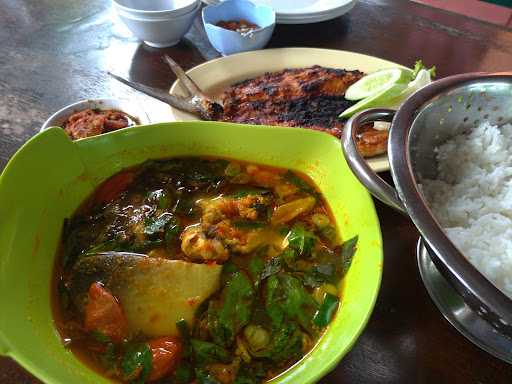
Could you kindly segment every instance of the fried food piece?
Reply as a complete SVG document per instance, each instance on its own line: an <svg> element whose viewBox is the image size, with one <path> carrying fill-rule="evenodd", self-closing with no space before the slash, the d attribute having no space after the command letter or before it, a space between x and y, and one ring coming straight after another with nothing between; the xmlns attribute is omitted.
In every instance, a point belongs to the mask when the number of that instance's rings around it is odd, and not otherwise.
<svg viewBox="0 0 512 384"><path fill-rule="evenodd" d="M66 133L74 140L94 136L111 131L127 127L132 125L131 117L121 111L113 110L86 109L73 114L64 122L63 127Z"/></svg>

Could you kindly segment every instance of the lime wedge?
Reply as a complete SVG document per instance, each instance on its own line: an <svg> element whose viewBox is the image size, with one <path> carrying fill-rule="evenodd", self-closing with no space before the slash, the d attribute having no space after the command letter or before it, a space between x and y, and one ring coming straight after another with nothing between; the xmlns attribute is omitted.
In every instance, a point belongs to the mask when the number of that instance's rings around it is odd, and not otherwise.
<svg viewBox="0 0 512 384"><path fill-rule="evenodd" d="M382 90L378 93L359 101L355 104L341 113L339 117L343 118L347 118L360 111L366 109L376 107L386 107L395 105L398 102L400 102L402 94L409 87L407 82L403 84L394 84L387 88Z"/></svg>
<svg viewBox="0 0 512 384"><path fill-rule="evenodd" d="M378 94L398 84L408 84L412 79L412 70L405 68L392 68L377 71L363 77L347 89L345 93L345 98L348 100L361 100Z"/></svg>

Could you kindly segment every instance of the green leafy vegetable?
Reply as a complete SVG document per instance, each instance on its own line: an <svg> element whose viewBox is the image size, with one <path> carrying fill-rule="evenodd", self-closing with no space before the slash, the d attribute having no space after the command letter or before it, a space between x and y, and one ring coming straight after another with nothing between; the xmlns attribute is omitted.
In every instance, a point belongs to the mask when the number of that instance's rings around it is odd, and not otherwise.
<svg viewBox="0 0 512 384"><path fill-rule="evenodd" d="M179 365L177 367L173 375L172 380L172 384L188 384L193 381L194 377L194 371L191 365L185 361L181 361Z"/></svg>
<svg viewBox="0 0 512 384"><path fill-rule="evenodd" d="M166 227L165 232L165 239L167 244L172 244L173 241L177 239L182 229L178 218L175 218L169 222Z"/></svg>
<svg viewBox="0 0 512 384"><path fill-rule="evenodd" d="M340 253L341 259L341 275L344 276L348 271L351 265L353 257L355 253L358 239L357 235L352 238L346 241L342 244Z"/></svg>
<svg viewBox="0 0 512 384"><path fill-rule="evenodd" d="M221 293L220 300L211 300L208 310L208 327L213 339L215 343L225 346L230 346L234 341L236 334L250 321L251 309L254 299L254 289L249 278L242 271L237 271L232 273Z"/></svg>
<svg viewBox="0 0 512 384"><path fill-rule="evenodd" d="M176 322L176 326L180 334L181 341L183 346L182 357L187 358L191 353L190 332L190 331L187 323L185 319L181 319Z"/></svg>
<svg viewBox="0 0 512 384"><path fill-rule="evenodd" d="M206 186L221 180L224 175L224 171L228 163L226 160L210 160L195 158L184 159L176 159L156 161L148 167L147 171L151 172L152 169L156 169L162 172L171 172L174 177L173 181L181 186Z"/></svg>
<svg viewBox="0 0 512 384"><path fill-rule="evenodd" d="M226 286L226 285L231 278L234 273L239 271L239 268L231 261L227 261L223 266L223 268L221 276L221 286Z"/></svg>
<svg viewBox="0 0 512 384"><path fill-rule="evenodd" d="M263 269L260 274L259 279L261 281L277 273L281 270L281 259L278 257L274 257L266 262Z"/></svg>
<svg viewBox="0 0 512 384"><path fill-rule="evenodd" d="M302 334L297 325L292 322L288 322L275 331L272 338L272 342L266 350L259 353L259 356L269 358L273 361L278 363L295 359L297 357L301 356L302 352Z"/></svg>
<svg viewBox="0 0 512 384"><path fill-rule="evenodd" d="M415 65L411 76L411 80L414 80L417 76L419 72L423 69L427 70L430 74L431 78L435 78L436 76L436 66L432 66L431 68L427 68L424 64L421 59L420 59L415 62Z"/></svg>
<svg viewBox="0 0 512 384"><path fill-rule="evenodd" d="M298 321L304 329L310 329L312 319L318 307L318 305L311 295L307 292L298 279L286 273L279 273L281 274L269 276L266 286L266 297L265 304L267 312L272 321L273 329L280 328L285 318Z"/></svg>
<svg viewBox="0 0 512 384"><path fill-rule="evenodd" d="M305 228L302 224L298 223L293 226L289 233L287 237L290 247L298 252L299 255L308 256L311 254L311 251L314 246L316 242L316 238L313 233L305 229Z"/></svg>
<svg viewBox="0 0 512 384"><path fill-rule="evenodd" d="M294 185L302 191L308 193L315 195L318 193L304 180L298 176L293 172L289 170L283 175L283 179L288 182Z"/></svg>
<svg viewBox="0 0 512 384"><path fill-rule="evenodd" d="M284 319L285 312L280 303L284 300L283 295L280 289L280 283L278 278L275 274L267 279L265 297L266 297L265 304L266 310L268 315L271 320L273 329L276 329L280 327Z"/></svg>
<svg viewBox="0 0 512 384"><path fill-rule="evenodd" d="M147 197L147 200L149 204L156 204L160 209L164 209L168 207L170 202L169 196L168 196L167 192L163 189L160 189L149 192L149 193Z"/></svg>
<svg viewBox="0 0 512 384"><path fill-rule="evenodd" d="M270 190L265 188L247 187L243 188L240 188L232 195L236 198L240 198L245 197L251 195L265 195L270 193Z"/></svg>
<svg viewBox="0 0 512 384"><path fill-rule="evenodd" d="M335 284L337 279L336 274L336 266L332 263L328 263L322 264L313 265L313 267L305 272L303 277L304 285L315 288L325 283Z"/></svg>
<svg viewBox="0 0 512 384"><path fill-rule="evenodd" d="M263 270L265 266L265 264L262 258L255 256L249 261L248 270L251 277L256 287L257 286L258 286L260 281L260 277Z"/></svg>
<svg viewBox="0 0 512 384"><path fill-rule="evenodd" d="M95 330L94 329L91 333L91 336L97 341L103 343L108 343L111 341L110 337L99 331Z"/></svg>
<svg viewBox="0 0 512 384"><path fill-rule="evenodd" d="M279 256L289 269L293 270L297 267L295 265L296 259L296 251L290 248L286 248Z"/></svg>
<svg viewBox="0 0 512 384"><path fill-rule="evenodd" d="M100 356L100 361L102 365L107 371L111 371L115 370L117 361L115 346L113 343L108 343L105 350Z"/></svg>
<svg viewBox="0 0 512 384"><path fill-rule="evenodd" d="M218 362L225 363L229 363L231 360L231 356L228 350L216 344L209 342L197 339L191 339L190 341L195 358L200 364L205 364Z"/></svg>
<svg viewBox="0 0 512 384"><path fill-rule="evenodd" d="M315 315L313 319L313 323L317 326L321 328L327 326L330 322L336 311L338 307L339 301L338 297L329 293L326 293L323 302Z"/></svg>
<svg viewBox="0 0 512 384"><path fill-rule="evenodd" d="M336 229L332 226L331 225L327 225L319 230L319 232L322 238L323 238L327 241L329 245L333 246L337 245L338 239L337 233Z"/></svg>
<svg viewBox="0 0 512 384"><path fill-rule="evenodd" d="M147 235L152 235L164 232L166 225L172 222L176 223L175 217L170 213L165 212L156 218L146 218L144 225L144 233Z"/></svg>
<svg viewBox="0 0 512 384"><path fill-rule="evenodd" d="M243 220L237 220L232 223L235 228L240 229L257 229L264 228L267 224L263 222L259 221Z"/></svg>
<svg viewBox="0 0 512 384"><path fill-rule="evenodd" d="M257 384L258 382L253 377L249 375L244 373L245 374L238 374L238 375L235 379L233 384Z"/></svg>
<svg viewBox="0 0 512 384"><path fill-rule="evenodd" d="M255 384L259 383L266 378L268 367L267 369L262 361L255 361L253 360L250 365L248 364L242 363L237 373L237 377L235 379L234 384Z"/></svg>
<svg viewBox="0 0 512 384"><path fill-rule="evenodd" d="M121 363L121 367L124 378L128 380L132 380L133 383L144 383L144 381L149 375L152 368L152 354L148 345L144 343L134 344L129 346L124 355Z"/></svg>
<svg viewBox="0 0 512 384"><path fill-rule="evenodd" d="M185 197L181 196L182 197L179 197L174 207L174 212L176 213L185 215L189 216L193 216L195 213L195 200L189 196Z"/></svg>
<svg viewBox="0 0 512 384"><path fill-rule="evenodd" d="M198 384L221 384L220 382L205 370L204 369L196 368L195 371Z"/></svg>

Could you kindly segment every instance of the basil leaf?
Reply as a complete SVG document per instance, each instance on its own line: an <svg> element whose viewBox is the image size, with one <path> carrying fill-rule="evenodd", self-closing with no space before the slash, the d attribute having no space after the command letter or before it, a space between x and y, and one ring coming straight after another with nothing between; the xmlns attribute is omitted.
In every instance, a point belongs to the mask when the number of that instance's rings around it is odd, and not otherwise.
<svg viewBox="0 0 512 384"><path fill-rule="evenodd" d="M252 360L250 364L242 363L237 373L237 376L233 384L256 384L262 382L266 378L268 370L270 369L269 362L265 362L256 360Z"/></svg>
<svg viewBox="0 0 512 384"><path fill-rule="evenodd" d="M314 288L326 283L336 284L336 266L332 263L328 263L322 264L315 265L310 269L305 272L303 278L304 285Z"/></svg>
<svg viewBox="0 0 512 384"><path fill-rule="evenodd" d="M176 322L176 326L180 334L181 341L183 346L182 357L186 358L186 357L190 356L191 352L190 335L190 331L188 325L188 324L185 319L181 319Z"/></svg>
<svg viewBox="0 0 512 384"><path fill-rule="evenodd" d="M111 341L110 337L109 337L101 332L96 330L94 330L91 332L91 336L97 341L103 343L110 343Z"/></svg>
<svg viewBox="0 0 512 384"><path fill-rule="evenodd" d="M195 370L197 382L199 384L221 384L219 381L210 374L203 369L197 368Z"/></svg>
<svg viewBox="0 0 512 384"><path fill-rule="evenodd" d="M152 235L163 232L166 225L171 222L175 221L174 216L170 213L166 213L161 214L158 218L146 218L144 225L144 233L147 235Z"/></svg>
<svg viewBox="0 0 512 384"><path fill-rule="evenodd" d="M250 261L248 266L248 270L251 277L256 287L257 286L258 286L260 281L260 277L265 265L264 261L259 257L252 257Z"/></svg>
<svg viewBox="0 0 512 384"><path fill-rule="evenodd" d="M324 300L318 310L313 319L313 323L317 326L321 328L325 327L329 324L337 309L339 304L339 298L329 293L326 293Z"/></svg>
<svg viewBox="0 0 512 384"><path fill-rule="evenodd" d="M235 271L227 280L224 289L222 290L220 300L212 300L209 305L207 317L209 330L214 342L220 345L227 346L231 345L234 341L236 335L250 320L251 311L254 300L254 288L249 278L242 271Z"/></svg>
<svg viewBox="0 0 512 384"><path fill-rule="evenodd" d="M358 241L358 237L357 235L352 238L346 241L342 244L340 252L341 260L341 276L344 276L348 271L351 265L353 257L356 251L356 246Z"/></svg>
<svg viewBox="0 0 512 384"><path fill-rule="evenodd" d="M246 187L248 188L242 188L233 193L233 197L238 198L247 197L245 196L254 195L263 195L271 193L270 190L263 188L252 188Z"/></svg>
<svg viewBox="0 0 512 384"><path fill-rule="evenodd" d="M144 383L144 381L149 375L152 368L152 354L148 345L144 343L134 344L129 346L124 355L121 364L121 369L124 377L128 380L132 380L133 383Z"/></svg>
<svg viewBox="0 0 512 384"><path fill-rule="evenodd" d="M311 329L311 322L313 317L316 312L318 305L311 295L305 289L302 285L299 279L286 273L281 273L268 278L265 291L265 305L267 313L272 321L272 325L274 329L279 328L282 324L284 319L295 320L305 329Z"/></svg>
<svg viewBox="0 0 512 384"><path fill-rule="evenodd" d="M172 384L188 384L193 381L194 375L194 371L191 365L185 361L181 361L178 365L173 375L172 382Z"/></svg>
<svg viewBox="0 0 512 384"><path fill-rule="evenodd" d="M262 271L261 272L259 279L260 281L265 279L277 273L281 270L281 259L278 257L274 257L266 262Z"/></svg>
<svg viewBox="0 0 512 384"><path fill-rule="evenodd" d="M292 322L287 322L273 333L271 342L267 349L258 353L258 357L265 357L269 358L276 363L278 363L291 360L302 355L302 334L296 324Z"/></svg>
<svg viewBox="0 0 512 384"><path fill-rule="evenodd" d="M315 235L311 232L306 230L302 224L295 224L292 228L288 234L287 238L289 243L289 247L297 251L299 255L309 256L313 247L314 247L316 240Z"/></svg>
<svg viewBox="0 0 512 384"><path fill-rule="evenodd" d="M189 196L187 197L181 196L183 197L179 197L173 209L175 213L181 214L189 216L193 216L195 213L195 200Z"/></svg>
<svg viewBox="0 0 512 384"><path fill-rule="evenodd" d="M338 238L336 229L332 226L331 225L327 225L319 230L321 237L322 237L332 246L338 245L337 244Z"/></svg>
<svg viewBox="0 0 512 384"><path fill-rule="evenodd" d="M290 170L289 170L283 175L283 179L288 182L294 185L302 191L316 195L317 194L315 190L304 180L298 176Z"/></svg>
<svg viewBox="0 0 512 384"><path fill-rule="evenodd" d="M115 349L115 345L112 343L108 343L105 350L100 356L100 361L103 367L108 371L115 370L117 361L116 356Z"/></svg>
<svg viewBox="0 0 512 384"><path fill-rule="evenodd" d="M168 207L170 200L168 196L166 191L163 189L160 189L149 192L149 193L146 200L150 205L156 204L160 209L164 209Z"/></svg>
<svg viewBox="0 0 512 384"><path fill-rule="evenodd" d="M225 363L229 363L231 359L230 353L222 347L216 344L210 342L204 341L197 339L191 339L190 341L195 358L199 363L204 364L219 362Z"/></svg>
<svg viewBox="0 0 512 384"><path fill-rule="evenodd" d="M259 221L241 220L237 220L232 222L233 226L238 229L257 229L264 228L267 224L263 222Z"/></svg>
<svg viewBox="0 0 512 384"><path fill-rule="evenodd" d="M180 222L178 218L173 218L167 225L165 231L165 238L167 245L172 244L172 242L178 238L181 232L182 228L180 224Z"/></svg>

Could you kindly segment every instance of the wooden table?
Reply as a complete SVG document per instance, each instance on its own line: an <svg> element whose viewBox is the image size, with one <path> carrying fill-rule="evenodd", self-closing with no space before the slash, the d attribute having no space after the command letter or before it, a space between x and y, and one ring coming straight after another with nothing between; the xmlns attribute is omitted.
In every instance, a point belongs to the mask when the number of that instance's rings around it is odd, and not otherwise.
<svg viewBox="0 0 512 384"><path fill-rule="evenodd" d="M109 69L137 81L167 90L174 78L160 59L163 53L168 53L187 69L217 55L204 39L198 21L184 41L175 47L159 50L150 48L138 42L116 18L108 0L49 0L41 1L19 0L0 0L0 170L23 142L36 133L43 122L52 112L67 104L82 99L103 96L145 98L108 78L105 72ZM415 249L418 234L410 221L381 204L376 203L384 237L385 258L382 288L369 324L355 346L334 371L323 379L322 383L492 383L511 382L512 367L483 352L465 339L445 321L428 296L417 271ZM421 57L428 65L436 64L440 77L463 72L510 70L512 65L512 31L427 7L404 0L361 0L350 13L332 21L311 25L278 25L269 47L309 46L349 50L377 56L407 65ZM0 384L36 383L40 382L8 358L0 358Z"/></svg>

